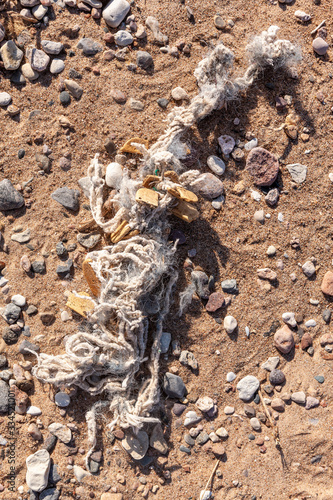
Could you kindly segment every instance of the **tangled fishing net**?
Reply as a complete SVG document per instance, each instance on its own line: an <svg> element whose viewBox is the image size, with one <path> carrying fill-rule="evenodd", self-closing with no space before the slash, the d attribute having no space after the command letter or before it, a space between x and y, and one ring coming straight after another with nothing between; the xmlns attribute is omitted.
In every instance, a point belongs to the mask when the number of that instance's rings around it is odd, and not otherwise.
<svg viewBox="0 0 333 500"><path fill-rule="evenodd" d="M103 395L86 415L90 448L89 457L96 445L96 412L105 405L114 417L108 426L112 429L117 425L137 431L147 423L160 421L152 415L159 400L159 387L158 378L160 346L164 318L168 313L178 275L175 265L176 244L168 242L170 213L178 200L169 192L180 186L195 191L197 178L201 173L197 170L186 170L181 161L182 137L190 127L237 96L251 85L259 72L267 67L288 68L298 63L301 57L298 48L288 41L277 39L278 27L273 26L254 38L247 47L249 65L242 77L230 78L234 57L232 52L220 42L208 56L199 63L194 73L200 90L187 107L175 107L169 115L166 130L148 150L141 144L134 145L144 155L137 179L131 179L125 169L116 193L111 201L117 210L109 221L103 215L103 191L105 183L97 154L88 169L88 175L91 181L90 201L93 218L105 233L113 234L125 220L130 237L88 254L93 269L101 285L99 297L95 300L95 307L80 331L67 339L64 354L56 356L43 353L38 356L38 362L33 371L34 375L41 380L56 386L77 386L94 396ZM159 179L154 189L158 194L158 207L136 202L136 194L146 176L158 173ZM175 171L176 177L165 176L166 171Z"/></svg>

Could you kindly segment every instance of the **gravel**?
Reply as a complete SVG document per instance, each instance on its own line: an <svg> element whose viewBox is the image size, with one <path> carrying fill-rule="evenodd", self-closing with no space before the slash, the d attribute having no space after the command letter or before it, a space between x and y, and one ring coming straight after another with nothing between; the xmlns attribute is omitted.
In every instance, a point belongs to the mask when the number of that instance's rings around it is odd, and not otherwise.
<svg viewBox="0 0 333 500"><path fill-rule="evenodd" d="M70 189L66 187L59 188L51 194L51 197L60 204L67 209L75 211L79 210L79 200L78 200L80 193L78 190Z"/></svg>
<svg viewBox="0 0 333 500"><path fill-rule="evenodd" d="M169 397L182 399L185 395L186 391L186 388L184 383L181 377L178 376L168 372L164 374L163 385L163 389L164 391Z"/></svg>
<svg viewBox="0 0 333 500"><path fill-rule="evenodd" d="M11 210L20 208L25 204L24 199L20 193L15 189L9 179L5 179L0 182L0 210Z"/></svg>
<svg viewBox="0 0 333 500"><path fill-rule="evenodd" d="M237 389L239 392L239 398L246 402L251 400L254 395L258 389L260 385L259 380L255 377L251 375L248 375L240 380L237 385Z"/></svg>

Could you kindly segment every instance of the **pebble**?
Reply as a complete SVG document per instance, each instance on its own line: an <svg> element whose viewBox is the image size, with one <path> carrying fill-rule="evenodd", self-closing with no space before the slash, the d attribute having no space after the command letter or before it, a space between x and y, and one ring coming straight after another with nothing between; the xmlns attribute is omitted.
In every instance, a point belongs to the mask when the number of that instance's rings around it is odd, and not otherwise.
<svg viewBox="0 0 333 500"><path fill-rule="evenodd" d="M48 11L48 7L43 6L45 5L39 4L41 5L37 5L32 8L32 13L35 18L39 20L40 20L46 15Z"/></svg>
<svg viewBox="0 0 333 500"><path fill-rule="evenodd" d="M111 0L106 6L103 10L102 15L107 25L113 28L115 28L119 26L126 16L130 9L130 4L125 0Z"/></svg>
<svg viewBox="0 0 333 500"><path fill-rule="evenodd" d="M273 410L280 412L283 412L285 409L285 405L284 401L280 398L274 398L271 402L271 406Z"/></svg>
<svg viewBox="0 0 333 500"><path fill-rule="evenodd" d="M111 187L119 190L123 176L123 171L122 167L119 163L113 162L107 166L106 171L105 180L108 187Z"/></svg>
<svg viewBox="0 0 333 500"><path fill-rule="evenodd" d="M22 159L25 155L25 150L22 148L18 150L18 159Z"/></svg>
<svg viewBox="0 0 333 500"><path fill-rule="evenodd" d="M226 406L224 409L224 413L227 415L231 415L235 412L235 408L231 406Z"/></svg>
<svg viewBox="0 0 333 500"><path fill-rule="evenodd" d="M291 176L293 181L299 184L303 183L306 179L307 171L307 167L304 165L297 163L295 164L291 164L287 165L287 168Z"/></svg>
<svg viewBox="0 0 333 500"><path fill-rule="evenodd" d="M15 189L9 179L5 179L0 182L0 210L11 210L20 208L25 204L24 199L20 193Z"/></svg>
<svg viewBox="0 0 333 500"><path fill-rule="evenodd" d="M324 294L331 296L333 296L333 272L331 271L327 271L323 278L321 285L321 289ZM0 192L0 201L1 199L1 190ZM0 184L1 186L1 182Z"/></svg>
<svg viewBox="0 0 333 500"><path fill-rule="evenodd" d="M28 427L27 431L30 436L37 441L41 441L42 440L42 436L41 431L40 431L35 423L31 423Z"/></svg>
<svg viewBox="0 0 333 500"><path fill-rule="evenodd" d="M42 49L48 54L53 55L57 55L62 51L64 47L62 43L48 40L42 40L41 43Z"/></svg>
<svg viewBox="0 0 333 500"><path fill-rule="evenodd" d="M310 409L318 406L320 402L319 400L313 397L309 396L306 399L306 404L305 409L308 410Z"/></svg>
<svg viewBox="0 0 333 500"><path fill-rule="evenodd" d="M60 491L54 487L53 488L49 488L44 490L39 496L39 500L58 500L60 496Z"/></svg>
<svg viewBox="0 0 333 500"><path fill-rule="evenodd" d="M49 432L55 436L62 442L65 444L71 443L70 442L72 438L72 433L70 429L64 425L60 423L53 423L48 426L48 428Z"/></svg>
<svg viewBox="0 0 333 500"><path fill-rule="evenodd" d="M232 334L237 328L237 321L234 317L229 315L224 318L224 327L226 331L228 334Z"/></svg>
<svg viewBox="0 0 333 500"><path fill-rule="evenodd" d="M46 269L45 261L43 260L40 260L32 262L31 267L31 269L34 273L41 274L45 273Z"/></svg>
<svg viewBox="0 0 333 500"><path fill-rule="evenodd" d="M198 363L194 356L190 351L184 350L185 351L181 351L180 355L179 360L180 363L186 366L188 366L194 370L197 370L198 368Z"/></svg>
<svg viewBox="0 0 333 500"><path fill-rule="evenodd" d="M270 383L274 385L282 385L285 381L285 377L284 373L280 370L276 369L274 369L270 372L269 379Z"/></svg>
<svg viewBox="0 0 333 500"><path fill-rule="evenodd" d="M63 408L68 407L71 401L70 397L67 393L63 392L58 392L55 396L55 403L58 407Z"/></svg>
<svg viewBox="0 0 333 500"><path fill-rule="evenodd" d="M258 143L258 140L255 138L252 139L246 143L245 142L244 148L245 150L250 151L256 147L257 147Z"/></svg>
<svg viewBox="0 0 333 500"><path fill-rule="evenodd" d="M189 97L187 93L184 89L180 87L176 87L171 91L171 95L174 100L177 101L178 101L190 98Z"/></svg>
<svg viewBox="0 0 333 500"><path fill-rule="evenodd" d="M42 72L42 71L46 70L47 67L50 61L50 57L43 51L35 48L27 48L26 53L26 57L31 66L32 69L38 72Z"/></svg>
<svg viewBox="0 0 333 500"><path fill-rule="evenodd" d="M130 32L123 30L119 30L121 31L116 32L114 36L115 43L120 46L127 46L133 43L133 37Z"/></svg>
<svg viewBox="0 0 333 500"><path fill-rule="evenodd" d="M72 319L72 318L68 312L66 311L62 311L61 314L61 320L64 322L66 322Z"/></svg>
<svg viewBox="0 0 333 500"><path fill-rule="evenodd" d="M56 271L57 274L62 278L62 277L66 278L70 277L70 275L72 268L73 264L73 260L71 259L69 259L62 265L57 266Z"/></svg>
<svg viewBox="0 0 333 500"><path fill-rule="evenodd" d="M237 283L235 279L230 279L222 281L221 286L223 291L230 294L234 294L238 292Z"/></svg>
<svg viewBox="0 0 333 500"><path fill-rule="evenodd" d="M212 398L206 396L199 398L196 402L196 406L203 412L208 412L214 408L214 402Z"/></svg>
<svg viewBox="0 0 333 500"><path fill-rule="evenodd" d="M22 243L20 244L29 242L31 236L30 229L25 229L27 230L17 233L16 233L11 236L11 240L17 242Z"/></svg>
<svg viewBox="0 0 333 500"><path fill-rule="evenodd" d="M229 436L228 432L227 431L224 427L221 427L216 430L216 435L219 437L223 439L227 439Z"/></svg>
<svg viewBox="0 0 333 500"><path fill-rule="evenodd" d="M41 409L35 406L29 406L26 411L27 414L34 416L38 416L42 414L42 413Z"/></svg>
<svg viewBox="0 0 333 500"><path fill-rule="evenodd" d="M232 382L236 379L236 374L232 372L228 372L226 378L227 382L231 383Z"/></svg>
<svg viewBox="0 0 333 500"><path fill-rule="evenodd" d="M276 248L272 245L270 246L269 246L266 252L266 254L270 257L271 257L275 256L276 252Z"/></svg>
<svg viewBox="0 0 333 500"><path fill-rule="evenodd" d="M49 452L45 449L42 449L27 457L26 462L27 467L26 480L27 486L32 490L36 492L40 492L44 490L47 486L48 482L48 478L51 464Z"/></svg>
<svg viewBox="0 0 333 500"><path fill-rule="evenodd" d="M302 270L306 277L310 278L316 273L316 269L313 263L314 262L308 261L302 265Z"/></svg>
<svg viewBox="0 0 333 500"><path fill-rule="evenodd" d="M0 42L2 42L5 37L5 33L6 34L5 28L1 22L0 24Z"/></svg>
<svg viewBox="0 0 333 500"><path fill-rule="evenodd" d="M61 104L66 105L70 103L71 99L70 94L66 91L62 91L59 96L59 97Z"/></svg>
<svg viewBox="0 0 333 500"><path fill-rule="evenodd" d="M328 43L322 38L320 37L318 37L314 39L312 45L314 52L315 52L319 55L325 55L329 47Z"/></svg>
<svg viewBox="0 0 333 500"><path fill-rule="evenodd" d="M222 195L220 195L220 196L212 200L212 207L217 210L220 210L225 201L225 197Z"/></svg>
<svg viewBox="0 0 333 500"><path fill-rule="evenodd" d="M251 375L248 375L240 380L237 385L237 389L239 392L239 398L246 402L250 400L254 395L258 389L260 385L259 380L255 377Z"/></svg>
<svg viewBox="0 0 333 500"><path fill-rule="evenodd" d="M169 100L165 98L161 98L157 100L157 104L162 108L164 109L168 106L169 102Z"/></svg>
<svg viewBox="0 0 333 500"><path fill-rule="evenodd" d="M150 442L150 446L162 454L166 454L168 451L168 446L164 438L162 427L160 424L157 424L153 429L151 434L149 444Z"/></svg>
<svg viewBox="0 0 333 500"><path fill-rule="evenodd" d="M218 138L218 142L219 146L221 149L222 153L226 156L230 154L233 150L235 146L235 142L234 138L228 135L223 135Z"/></svg>
<svg viewBox="0 0 333 500"><path fill-rule="evenodd" d="M144 109L144 103L138 100L131 98L130 98L128 102L128 103L132 110L133 109L137 111L143 111Z"/></svg>
<svg viewBox="0 0 333 500"><path fill-rule="evenodd" d="M78 233L77 236L77 240L84 248L91 249L93 248L100 242L101 238L101 234L99 233L92 233L84 234Z"/></svg>
<svg viewBox="0 0 333 500"><path fill-rule="evenodd" d="M262 224L265 222L265 215L264 210L259 210L254 213L254 219L258 222Z"/></svg>
<svg viewBox="0 0 333 500"><path fill-rule="evenodd" d="M223 294L220 292L213 292L209 297L208 301L206 305L206 310L209 312L214 312L221 308L224 304L225 300Z"/></svg>
<svg viewBox="0 0 333 500"><path fill-rule="evenodd" d="M221 29L225 28L226 24L226 23L220 15L215 15L214 18L214 22L215 26L217 29Z"/></svg>
<svg viewBox="0 0 333 500"><path fill-rule="evenodd" d="M180 451L187 454L191 454L191 452L190 448L187 447L183 445L180 445L179 450L180 448Z"/></svg>
<svg viewBox="0 0 333 500"><path fill-rule="evenodd" d="M276 180L279 170L279 163L276 157L271 153L267 150L263 148L258 147L252 149L249 154L247 158L246 164L246 168L249 173L253 178L256 185L261 186L270 186Z"/></svg>
<svg viewBox="0 0 333 500"><path fill-rule="evenodd" d="M192 190L197 194L199 194L205 198L211 200L213 200L220 196L224 191L224 187L222 182L214 175L210 173L205 173L198 176L196 180L192 184Z"/></svg>
<svg viewBox="0 0 333 500"><path fill-rule="evenodd" d="M266 204L272 207L274 207L277 203L279 199L279 192L277 188L273 188L275 189L271 189L265 197Z"/></svg>
<svg viewBox="0 0 333 500"><path fill-rule="evenodd" d="M8 413L8 408L9 392L9 388L7 384L4 380L0 380L0 413Z"/></svg>
<svg viewBox="0 0 333 500"><path fill-rule="evenodd" d="M64 85L65 83L67 89L70 93L75 99L80 99L83 93L83 89L76 81L68 79L65 79L64 81Z"/></svg>
<svg viewBox="0 0 333 500"><path fill-rule="evenodd" d="M297 323L295 318L295 314L292 312L287 312L282 314L282 318L285 323L293 328L297 326Z"/></svg>
<svg viewBox="0 0 333 500"><path fill-rule="evenodd" d="M208 157L207 162L208 167L212 170L215 174L220 176L224 174L226 167L226 166L223 160L216 156L213 155Z"/></svg>
<svg viewBox="0 0 333 500"><path fill-rule="evenodd" d="M119 90L115 89L111 89L110 92L110 94L114 101L118 104L125 104L127 97L125 93Z"/></svg>
<svg viewBox="0 0 333 500"><path fill-rule="evenodd" d="M318 383L323 384L325 380L324 376L320 375L316 376L315 375L314 379L317 380Z"/></svg>
<svg viewBox="0 0 333 500"><path fill-rule="evenodd" d="M26 302L26 300L24 296L18 294L11 297L11 302L15 304L17 306L21 308L25 306Z"/></svg>
<svg viewBox="0 0 333 500"><path fill-rule="evenodd" d="M141 460L146 454L149 446L149 439L148 435L145 431L139 430L135 435L127 431L125 437L121 442L124 449L131 455L133 459L137 460Z"/></svg>
<svg viewBox="0 0 333 500"><path fill-rule="evenodd" d="M90 38L83 38L77 43L77 48L82 50L83 54L86 56L93 56L102 51L103 49L102 45L100 43L96 42Z"/></svg>
<svg viewBox="0 0 333 500"><path fill-rule="evenodd" d="M12 40L8 40L8 41L4 43L0 49L0 52L3 63L6 70L14 71L18 69L21 63L23 57L23 53Z"/></svg>
<svg viewBox="0 0 333 500"><path fill-rule="evenodd" d="M90 476L90 473L81 467L77 465L74 465L73 468L73 472L78 482L82 482L83 481L85 477Z"/></svg>
<svg viewBox="0 0 333 500"><path fill-rule="evenodd" d="M3 341L8 345L12 345L18 342L18 333L13 331L9 328L6 328L3 333L2 336Z"/></svg>
<svg viewBox="0 0 333 500"><path fill-rule="evenodd" d="M12 324L16 322L19 318L21 313L21 308L16 305L12 303L9 303L4 309L2 313L2 317L5 319L8 324Z"/></svg>
<svg viewBox="0 0 333 500"><path fill-rule="evenodd" d="M257 191L251 189L251 198L258 202L261 200L261 194Z"/></svg>
<svg viewBox="0 0 333 500"><path fill-rule="evenodd" d="M18 351L22 354L26 355L27 354L31 354L31 351L35 352L39 352L40 348L38 345L32 343L25 339L25 340L22 341L18 348Z"/></svg>
<svg viewBox="0 0 333 500"><path fill-rule="evenodd" d="M294 341L293 332L289 329L290 328L286 325L281 328L277 330L274 336L274 344L277 349L283 354L287 354L291 351L294 346Z"/></svg>
<svg viewBox="0 0 333 500"><path fill-rule="evenodd" d="M250 419L250 422L251 426L255 431L260 432L261 430L261 424L258 418L254 417Z"/></svg>
<svg viewBox="0 0 333 500"><path fill-rule="evenodd" d="M79 200L78 200L80 192L78 190L70 189L67 187L63 187L59 188L51 194L51 197L60 204L66 208L75 211L79 209Z"/></svg>
<svg viewBox="0 0 333 500"><path fill-rule="evenodd" d="M26 63L22 65L21 70L24 77L30 81L34 81L38 79L40 75L38 71L36 71L32 68L30 63Z"/></svg>
<svg viewBox="0 0 333 500"><path fill-rule="evenodd" d="M53 74L58 74L62 72L65 68L65 65L62 59L54 58L51 63L50 68L50 73Z"/></svg>
<svg viewBox="0 0 333 500"><path fill-rule="evenodd" d="M180 377L169 372L168 372L164 374L163 385L163 389L164 391L169 397L182 399L185 395L186 391L186 389L185 385L183 381Z"/></svg>
<svg viewBox="0 0 333 500"><path fill-rule="evenodd" d="M10 95L6 92L0 92L0 106L3 107L7 106L11 103L12 99Z"/></svg>
<svg viewBox="0 0 333 500"><path fill-rule="evenodd" d="M299 10L296 10L294 14L297 19L303 22L309 22L307 21L311 20L311 15L307 14L303 11Z"/></svg>
<svg viewBox="0 0 333 500"><path fill-rule="evenodd" d="M309 347L312 346L313 340L310 334L309 333L305 333L302 337L301 342L301 347L304 351L305 350Z"/></svg>
<svg viewBox="0 0 333 500"><path fill-rule="evenodd" d="M327 309L323 311L322 315L323 319L325 322L325 323L329 324L331 319L331 310Z"/></svg>
<svg viewBox="0 0 333 500"><path fill-rule="evenodd" d="M277 278L277 273L272 270L268 268L264 268L262 269L258 269L257 272L259 278L271 281L275 281Z"/></svg>
<svg viewBox="0 0 333 500"><path fill-rule="evenodd" d="M291 400L297 403L298 404L305 404L306 400L306 396L304 392L303 391L299 391L291 394Z"/></svg>
<svg viewBox="0 0 333 500"><path fill-rule="evenodd" d="M195 411L190 411L185 414L184 426L187 427L194 425L195 425L201 421L202 420L202 416L198 416ZM193 438L193 434L191 434L192 436Z"/></svg>
<svg viewBox="0 0 333 500"><path fill-rule="evenodd" d="M309 328L310 327L315 327L317 324L315 320L313 319L311 319L306 322L305 323L305 327Z"/></svg>
<svg viewBox="0 0 333 500"><path fill-rule="evenodd" d="M8 105L7 112L10 117L17 116L20 112L20 108L14 105L10 105L9 107Z"/></svg>
<svg viewBox="0 0 333 500"><path fill-rule="evenodd" d="M200 433L196 439L196 443L200 445L201 446L208 442L209 440L209 436L207 432L204 431Z"/></svg>
<svg viewBox="0 0 333 500"><path fill-rule="evenodd" d="M168 352L171 341L171 334L168 332L162 332L160 343L160 350L161 354L164 354Z"/></svg>

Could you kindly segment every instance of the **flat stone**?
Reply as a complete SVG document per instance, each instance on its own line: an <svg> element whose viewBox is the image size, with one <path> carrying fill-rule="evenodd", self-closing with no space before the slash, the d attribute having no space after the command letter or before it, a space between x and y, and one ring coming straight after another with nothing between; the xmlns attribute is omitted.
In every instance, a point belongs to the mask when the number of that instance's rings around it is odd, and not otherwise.
<svg viewBox="0 0 333 500"><path fill-rule="evenodd" d="M83 89L77 82L73 80L65 79L64 81L64 85L65 83L67 89L70 93L75 99L80 99L83 93Z"/></svg>
<svg viewBox="0 0 333 500"><path fill-rule="evenodd" d="M276 157L270 152L263 148L258 147L252 149L249 154L247 158L246 164L246 168L249 173L253 178L256 185L261 186L270 186L276 179L278 175L279 169L279 163Z"/></svg>
<svg viewBox="0 0 333 500"><path fill-rule="evenodd" d="M175 403L173 406L172 410L175 415L177 416L181 416L182 414L186 409L186 405L179 403Z"/></svg>
<svg viewBox="0 0 333 500"><path fill-rule="evenodd" d="M70 442L72 438L72 433L70 429L64 425L60 423L53 423L48 426L48 428L49 432L54 435L62 442L65 444L71 443Z"/></svg>
<svg viewBox="0 0 333 500"><path fill-rule="evenodd" d="M223 135L218 138L218 142L222 152L225 155L229 155L233 150L235 146L235 142L234 138L228 135Z"/></svg>
<svg viewBox="0 0 333 500"><path fill-rule="evenodd" d="M216 435L222 439L227 439L229 436L228 432L224 427L220 427L215 431Z"/></svg>
<svg viewBox="0 0 333 500"><path fill-rule="evenodd" d="M30 64L32 69L39 72L45 71L50 61L50 57L43 51L39 49L33 48L27 48L26 52L26 56Z"/></svg>
<svg viewBox="0 0 333 500"><path fill-rule="evenodd" d="M235 408L231 406L226 406L223 411L225 411L223 412L227 415L231 415L235 412Z"/></svg>
<svg viewBox="0 0 333 500"><path fill-rule="evenodd" d="M238 292L237 283L235 279L230 279L222 281L221 286L223 291L230 294L234 294Z"/></svg>
<svg viewBox="0 0 333 500"><path fill-rule="evenodd" d="M283 354L287 354L291 351L294 346L294 339L293 332L289 329L290 328L286 325L281 328L277 330L274 336L274 344L277 349Z"/></svg>
<svg viewBox="0 0 333 500"><path fill-rule="evenodd" d="M27 409L26 413L33 416L38 416L42 414L42 413L41 409L35 406L29 406Z"/></svg>
<svg viewBox="0 0 333 500"><path fill-rule="evenodd" d="M75 211L79 209L79 201L78 199L80 194L78 190L70 189L67 187L63 187L59 188L51 194L51 197L60 204L66 208Z"/></svg>
<svg viewBox="0 0 333 500"><path fill-rule="evenodd" d="M137 460L141 460L146 454L148 450L149 444L149 439L148 434L144 431L140 430L135 434L133 434L129 431L126 432L125 437L121 442L124 449L131 455L133 459Z"/></svg>
<svg viewBox="0 0 333 500"><path fill-rule="evenodd" d="M62 43L48 40L42 40L41 43L42 49L48 54L53 55L57 55L62 51L64 47Z"/></svg>
<svg viewBox="0 0 333 500"><path fill-rule="evenodd" d="M205 413L209 412L210 410L214 408L214 403L213 399L207 396L199 398L196 402L196 406L200 409L199 410Z"/></svg>
<svg viewBox="0 0 333 500"><path fill-rule="evenodd" d="M72 268L73 264L73 260L72 259L68 259L64 264L57 266L56 273L61 277L67 277L67 275L70 275Z"/></svg>
<svg viewBox="0 0 333 500"><path fill-rule="evenodd" d="M160 350L161 354L164 354L168 352L171 341L171 334L168 332L162 332L160 343Z"/></svg>
<svg viewBox="0 0 333 500"><path fill-rule="evenodd" d="M103 11L102 15L104 19L108 26L115 28L119 26L126 16L130 9L130 4L125 0L111 0L106 6Z"/></svg>
<svg viewBox="0 0 333 500"><path fill-rule="evenodd" d="M80 483L84 481L85 477L90 476L90 473L81 467L76 465L74 465L73 470L75 477L77 480Z"/></svg>
<svg viewBox="0 0 333 500"><path fill-rule="evenodd" d="M291 400L297 403L298 404L305 404L306 400L306 396L304 392L303 391L299 391L291 394Z"/></svg>
<svg viewBox="0 0 333 500"><path fill-rule="evenodd" d="M103 49L102 45L100 43L96 42L90 38L83 38L77 43L77 48L82 50L83 54L87 56L93 56L102 51Z"/></svg>
<svg viewBox="0 0 333 500"><path fill-rule="evenodd" d="M320 375L316 376L314 378L318 383L323 384L325 380L324 376Z"/></svg>
<svg viewBox="0 0 333 500"><path fill-rule="evenodd" d="M213 155L208 157L207 162L208 167L212 170L215 175L219 175L220 176L224 174L226 167L226 166L223 160L216 156Z"/></svg>
<svg viewBox="0 0 333 500"><path fill-rule="evenodd" d="M319 406L320 402L318 399L310 396L309 395L306 399L306 404L305 409L308 410L315 407Z"/></svg>
<svg viewBox="0 0 333 500"><path fill-rule="evenodd" d="M65 65L63 60L56 58L54 58L51 63L50 68L50 73L53 74L58 74L62 72L65 68Z"/></svg>
<svg viewBox="0 0 333 500"><path fill-rule="evenodd" d="M93 248L100 242L101 238L101 234L99 233L93 233L83 234L79 233L78 235L77 233L77 240L84 248L91 249Z"/></svg>
<svg viewBox="0 0 333 500"><path fill-rule="evenodd" d="M55 396L55 403L58 407L63 408L68 407L70 403L71 400L69 395L67 393L63 392L58 392Z"/></svg>
<svg viewBox="0 0 333 500"><path fill-rule="evenodd" d="M58 500L60 496L60 492L58 489L54 488L48 488L41 492L39 496L39 500Z"/></svg>
<svg viewBox="0 0 333 500"><path fill-rule="evenodd" d="M11 103L12 99L10 95L6 92L0 92L0 105L1 107L5 107L7 106Z"/></svg>
<svg viewBox="0 0 333 500"><path fill-rule="evenodd" d="M164 391L169 397L182 399L185 395L186 391L186 388L184 383L182 379L178 376L168 372L164 374L163 385L163 389Z"/></svg>
<svg viewBox="0 0 333 500"><path fill-rule="evenodd" d="M319 55L325 55L329 47L328 43L322 38L320 37L318 37L314 39L312 45L314 51Z"/></svg>
<svg viewBox="0 0 333 500"><path fill-rule="evenodd" d="M24 199L20 193L15 189L9 179L5 179L0 182L0 210L11 210L20 208L25 204Z"/></svg>
<svg viewBox="0 0 333 500"><path fill-rule="evenodd" d="M171 94L172 98L176 101L179 101L188 99L188 95L186 91L181 87L176 87L172 89Z"/></svg>
<svg viewBox="0 0 333 500"><path fill-rule="evenodd" d="M323 278L321 286L321 289L324 294L331 296L333 296L333 272L331 271L327 271ZM1 190L0 193L1 195ZM1 182L0 184L1 186Z"/></svg>
<svg viewBox="0 0 333 500"><path fill-rule="evenodd" d="M257 274L260 279L263 279L271 281L275 281L277 278L277 273L274 271L268 268L262 268L264 269L259 269L257 270Z"/></svg>
<svg viewBox="0 0 333 500"><path fill-rule="evenodd" d="M20 15L21 17L29 22L33 23L37 23L37 20L33 15L30 9L26 8L25 8L20 11Z"/></svg>
<svg viewBox="0 0 333 500"><path fill-rule="evenodd" d="M168 452L168 446L164 438L162 427L159 423L153 429L153 430L150 437L150 446L156 450L160 453L165 454Z"/></svg>
<svg viewBox="0 0 333 500"><path fill-rule="evenodd" d="M136 63L138 67L142 69L147 70L153 66L153 57L146 51L139 50L137 53L136 58Z"/></svg>
<svg viewBox="0 0 333 500"><path fill-rule="evenodd" d="M16 322L19 318L21 313L21 308L16 305L12 303L9 303L4 309L2 313L2 317L5 319L8 324L12 324Z"/></svg>
<svg viewBox="0 0 333 500"><path fill-rule="evenodd" d="M18 69L21 63L23 57L23 53L12 40L8 40L8 41L4 43L0 49L1 56L5 69L13 71Z"/></svg>
<svg viewBox="0 0 333 500"><path fill-rule="evenodd" d="M35 352L39 352L40 348L38 345L32 343L25 339L25 340L22 341L18 349L21 354L31 354L31 351Z"/></svg>
<svg viewBox="0 0 333 500"><path fill-rule="evenodd" d="M251 375L248 375L240 380L237 385L237 389L239 392L239 398L246 402L250 400L254 395L258 389L260 385L259 380L255 377Z"/></svg>
<svg viewBox="0 0 333 500"><path fill-rule="evenodd" d="M114 36L115 43L120 46L126 46L132 44L134 39L130 32L124 30L119 30L121 31L116 32Z"/></svg>
<svg viewBox="0 0 333 500"><path fill-rule="evenodd" d="M227 382L231 383L232 382L236 379L236 374L232 372L228 372L226 378Z"/></svg>
<svg viewBox="0 0 333 500"><path fill-rule="evenodd" d="M27 467L26 480L27 486L32 490L36 492L40 492L44 490L47 486L50 467L51 464L49 452L44 449L42 449L27 457L26 462Z"/></svg>
<svg viewBox="0 0 333 500"><path fill-rule="evenodd" d="M311 320L306 321L304 325L304 326L308 328L311 327L315 327L317 324L315 320L313 319L309 319Z"/></svg>
<svg viewBox="0 0 333 500"><path fill-rule="evenodd" d="M264 210L259 210L254 213L254 219L258 222L262 224L264 224L265 220L265 214Z"/></svg>
<svg viewBox="0 0 333 500"><path fill-rule="evenodd" d="M208 440L209 442L209 436L207 432L204 431L200 433L196 439L196 443L200 445L200 446L204 445Z"/></svg>
<svg viewBox="0 0 333 500"><path fill-rule="evenodd" d="M307 166L297 163L295 164L291 164L287 165L287 168L294 182L295 182L299 184L303 183L306 179L307 171Z"/></svg>
<svg viewBox="0 0 333 500"><path fill-rule="evenodd" d="M0 413L8 413L8 409L9 391L9 387L5 381L0 379Z"/></svg>
<svg viewBox="0 0 333 500"><path fill-rule="evenodd" d="M251 418L256 416L256 409L249 405L245 405L244 407L244 411L246 416Z"/></svg>
<svg viewBox="0 0 333 500"><path fill-rule="evenodd" d="M237 320L232 316L229 315L224 318L224 327L226 331L228 334L232 334L237 328Z"/></svg>
<svg viewBox="0 0 333 500"><path fill-rule="evenodd" d="M187 447L183 445L182 444L179 448L180 451L187 454L191 454L191 452L190 448Z"/></svg>
<svg viewBox="0 0 333 500"><path fill-rule="evenodd" d="M138 100L131 98L130 98L128 102L128 104L130 107L132 109L136 111L143 111L144 109L144 103Z"/></svg>
<svg viewBox="0 0 333 500"><path fill-rule="evenodd" d="M206 310L209 312L214 312L221 308L224 304L225 302L224 295L220 292L213 292L209 297L208 301L206 305Z"/></svg>

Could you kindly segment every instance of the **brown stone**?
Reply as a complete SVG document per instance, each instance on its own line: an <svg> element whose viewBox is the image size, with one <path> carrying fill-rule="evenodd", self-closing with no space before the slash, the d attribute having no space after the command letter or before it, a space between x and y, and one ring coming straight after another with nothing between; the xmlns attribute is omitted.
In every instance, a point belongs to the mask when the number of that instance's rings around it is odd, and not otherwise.
<svg viewBox="0 0 333 500"><path fill-rule="evenodd" d="M258 437L257 439L256 437L255 444L259 446L263 446L264 444L264 439L262 437Z"/></svg>
<svg viewBox="0 0 333 500"><path fill-rule="evenodd" d="M280 398L274 398L271 402L271 408L274 410L279 412L283 412L285 408L285 404L283 400Z"/></svg>
<svg viewBox="0 0 333 500"><path fill-rule="evenodd" d="M40 318L43 324L46 325L50 325L55 319L55 317L53 313L48 312L44 312L40 314Z"/></svg>
<svg viewBox="0 0 333 500"><path fill-rule="evenodd" d="M213 292L209 297L208 301L206 305L206 310L209 312L214 312L219 309L223 306L225 301L224 296L221 292Z"/></svg>
<svg viewBox="0 0 333 500"><path fill-rule="evenodd" d="M332 271L328 271L324 276L321 286L321 289L324 294L328 295L333 296L333 273Z"/></svg>
<svg viewBox="0 0 333 500"><path fill-rule="evenodd" d="M27 406L29 402L29 397L26 393L22 391L15 385L14 386L15 399L16 405L16 409L17 413L21 414L21 415L26 413Z"/></svg>
<svg viewBox="0 0 333 500"><path fill-rule="evenodd" d="M127 97L124 92L121 91L116 89L112 89L110 92L110 94L114 101L119 104L125 104L127 100Z"/></svg>
<svg viewBox="0 0 333 500"><path fill-rule="evenodd" d="M225 447L220 443L214 443L212 447L212 452L217 456L221 456L225 454Z"/></svg>
<svg viewBox="0 0 333 500"><path fill-rule="evenodd" d="M124 439L125 435L123 431L120 429L116 429L113 433L115 437L116 438L120 440Z"/></svg>
<svg viewBox="0 0 333 500"><path fill-rule="evenodd" d="M274 336L274 344L277 349L283 354L287 354L291 351L294 346L294 338L293 333L287 325L286 325L281 328L277 330Z"/></svg>
<svg viewBox="0 0 333 500"><path fill-rule="evenodd" d="M312 346L313 341L312 337L309 333L305 333L302 338L301 341L301 347L304 351L305 350L309 347Z"/></svg>
<svg viewBox="0 0 333 500"><path fill-rule="evenodd" d="M28 433L33 439L37 441L41 441L42 439L42 435L40 431L35 423L31 423L28 428Z"/></svg>
<svg viewBox="0 0 333 500"><path fill-rule="evenodd" d="M327 345L328 344L333 344L333 336L330 334L329 333L322 335L320 338L320 345L323 347Z"/></svg>
<svg viewBox="0 0 333 500"><path fill-rule="evenodd" d="M279 163L276 157L270 152L263 148L258 147L252 149L249 154L247 158L246 164L246 168L251 176L252 176L256 185L261 186L270 186L276 180L279 170Z"/></svg>
<svg viewBox="0 0 333 500"><path fill-rule="evenodd" d="M257 272L259 278L268 280L272 281L276 280L277 276L277 273L272 270L268 268L264 268L262 269L258 269Z"/></svg>
<svg viewBox="0 0 333 500"><path fill-rule="evenodd" d="M279 111L283 110L287 105L287 101L281 97L277 97L275 98L276 104L276 109Z"/></svg>

